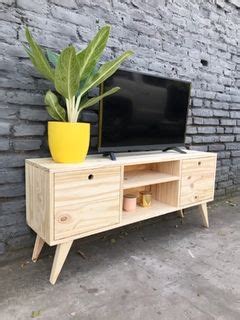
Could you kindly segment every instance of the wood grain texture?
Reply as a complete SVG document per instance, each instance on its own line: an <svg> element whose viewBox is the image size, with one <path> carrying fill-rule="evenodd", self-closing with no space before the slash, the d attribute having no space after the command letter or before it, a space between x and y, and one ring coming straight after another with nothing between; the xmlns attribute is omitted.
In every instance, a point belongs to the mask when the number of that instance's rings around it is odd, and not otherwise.
<svg viewBox="0 0 240 320"><path fill-rule="evenodd" d="M76 234L79 235L102 228L102 227L113 226L120 222L120 216L119 203L120 201L119 196L111 199L109 194L109 198L96 201L92 201L83 203L77 201L56 207L55 214L55 240L65 238L65 239Z"/></svg>
<svg viewBox="0 0 240 320"><path fill-rule="evenodd" d="M27 221L30 227L37 233L37 237L33 255L33 260L37 259L43 245L44 241L51 245L57 244L57 247L50 279L50 283L55 283L74 239L77 239L161 215L195 205L200 205L200 211L202 215L204 226L209 227L206 202L213 199L214 191L214 183L216 167L216 154L197 152L190 152L184 155L174 153L164 154L152 153L142 154L135 156L123 155L116 161L109 161L98 156L90 157L82 164L56 164L48 159L26 160L26 189ZM122 212L123 193L131 193L138 194L143 190L152 191L152 204L150 208L137 207L135 212L131 213ZM123 177L128 178L127 185Z"/></svg>
<svg viewBox="0 0 240 320"><path fill-rule="evenodd" d="M216 157L216 153L198 152L200 151L187 150L187 154L180 154L176 152L163 152L159 151L149 152L132 152L130 156L129 153L123 153L117 154L117 161L111 161L108 159L98 155L92 155L88 156L85 162L78 164L66 164L56 163L50 158L27 159L26 162L34 165L45 170L53 172L53 173L58 172L80 171L85 169L100 168L108 168L116 166L120 166L147 164L157 162L162 162L178 160L191 159L196 159L204 157Z"/></svg>
<svg viewBox="0 0 240 320"><path fill-rule="evenodd" d="M54 259L50 276L50 282L51 284L55 284L58 277L60 273L67 256L72 245L73 241L67 241L67 242L57 245L57 247L55 253Z"/></svg>
<svg viewBox="0 0 240 320"><path fill-rule="evenodd" d="M50 175L47 171L42 170L34 166L26 164L26 175L25 173L26 181L26 216L28 225L45 241L49 244L51 242L53 233L51 220L53 217L52 213L50 210L52 203L52 195L51 197L53 187L51 182Z"/></svg>
<svg viewBox="0 0 240 320"><path fill-rule="evenodd" d="M27 214L27 223L40 237L50 245L56 244L56 239L69 236L69 227L73 227L71 236L77 233L81 234L94 229L98 226L99 228L120 222L120 167L109 168L110 170L103 169L91 170L91 172L83 172L78 176L75 171L73 175L67 175L67 181L70 181L70 189L64 182L65 176L57 177L57 183L60 184L59 189L55 187L55 192L52 192L55 180L52 174L33 165L26 163L26 192ZM57 196L55 204L53 201L57 192L60 192L59 202ZM88 180L89 174L94 174L93 179ZM62 194L66 198L62 204ZM62 191L61 184L65 186ZM89 183L86 189L86 181ZM95 215L91 215L92 212L96 212ZM70 213L72 219L68 219ZM101 199L100 203L95 201ZM67 218L67 221L61 221ZM80 220L80 225L77 224Z"/></svg>
<svg viewBox="0 0 240 320"><path fill-rule="evenodd" d="M172 181L179 180L179 178L180 177L169 174L151 170L143 170L139 171L131 171L124 175L124 179L123 188L126 189L134 188L136 187L161 183Z"/></svg>
<svg viewBox="0 0 240 320"><path fill-rule="evenodd" d="M192 204L206 200L210 200L213 198L214 192L215 172L216 162L215 158L202 158L204 159L190 160L182 160L182 170L181 189L180 202L181 206L186 206L184 205Z"/></svg>
<svg viewBox="0 0 240 320"><path fill-rule="evenodd" d="M62 173L55 173L55 209L62 206L71 205L77 202L78 204L88 202L102 200L102 199L118 197L120 190L120 167L105 168L86 170Z"/></svg>
<svg viewBox="0 0 240 320"><path fill-rule="evenodd" d="M38 234L36 237L36 238L34 247L32 257L32 261L35 262L36 262L40 254L42 249L45 242Z"/></svg>
<svg viewBox="0 0 240 320"><path fill-rule="evenodd" d="M154 217L166 214L170 212L176 211L178 209L175 207L162 202L152 199L152 204L150 208L140 207L142 206L137 206L136 211L127 213L128 212L123 211L122 221L121 226L148 219Z"/></svg>
<svg viewBox="0 0 240 320"><path fill-rule="evenodd" d="M214 191L214 182L216 159L216 155L212 154L195 152L188 155L191 159L183 159L181 154L168 155L171 159L174 155L175 160L166 163L166 156L158 154L158 160L165 160L157 163L142 163L135 165L129 165L129 160L123 165L118 165L102 168L92 168L75 171L64 171L53 174L36 165L34 161L27 162L26 167L27 211L27 222L47 244L53 245L65 239L85 236L96 233L96 230L107 230L121 226L121 218L123 194L134 192L138 194L140 190L152 190L154 199L179 209L203 202L212 200ZM179 177L182 170L181 185L179 181L150 185L146 185L144 181L140 182L145 186L123 190L124 182L123 178L125 173L131 174L132 170L149 170L158 170L167 174L173 174ZM156 154L150 156L151 161L156 158ZM89 175L93 175L93 179L88 179ZM198 198L194 198L197 191ZM189 178L190 172L193 175Z"/></svg>
<svg viewBox="0 0 240 320"><path fill-rule="evenodd" d="M86 232L81 234L77 234L69 237L67 238L59 239L55 241L52 242L52 245L56 245L62 243L63 243L69 240L73 240L82 238L86 237L103 232L127 225L138 221L142 221L148 219L158 216L170 213L171 212L178 211L179 207L170 206L165 203L158 203L158 211L154 210L152 211L156 213L152 215L141 214L138 219L138 220L132 222L130 222L134 220L128 219L124 219L126 213L124 210L121 216L122 216L121 222L118 224L113 225L104 227ZM207 202L198 202L200 203L195 203L194 206L200 205ZM193 206L193 204L189 205L187 205L181 208L182 209ZM168 210L166 209L162 210L163 207L170 209ZM126 214L130 214L132 213L128 213ZM137 219L136 216L134 217ZM139 212L138 209L137 212Z"/></svg>
<svg viewBox="0 0 240 320"><path fill-rule="evenodd" d="M207 228L209 228L209 223L208 214L207 203L202 203L204 204L199 205L199 209L202 217L203 222L203 226Z"/></svg>
<svg viewBox="0 0 240 320"><path fill-rule="evenodd" d="M120 222L120 188L121 176L120 167L111 167L113 168L96 169L79 171L72 173L59 173L55 174L55 240L63 238L66 238L75 234L80 234L103 227L116 224Z"/></svg>
<svg viewBox="0 0 240 320"><path fill-rule="evenodd" d="M164 162L154 163L151 165L153 170L163 173L168 174L172 176L180 176L180 161L178 160L176 161L170 161Z"/></svg>
<svg viewBox="0 0 240 320"><path fill-rule="evenodd" d="M151 190L153 193L153 195L154 199L167 204L171 206L178 207L178 203L179 185L179 181L175 181L171 182L153 185L151 186Z"/></svg>

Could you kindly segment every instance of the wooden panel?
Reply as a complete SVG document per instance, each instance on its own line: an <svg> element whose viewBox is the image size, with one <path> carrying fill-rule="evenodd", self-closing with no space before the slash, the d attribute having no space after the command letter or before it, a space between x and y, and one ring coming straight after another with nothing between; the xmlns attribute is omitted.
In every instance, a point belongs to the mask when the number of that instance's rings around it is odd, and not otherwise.
<svg viewBox="0 0 240 320"><path fill-rule="evenodd" d="M179 176L174 176L169 174L156 171L152 170L142 170L138 171L131 171L127 173L125 173L124 178L123 188L125 189L134 188L139 186L152 185L150 184L162 183L170 181L174 181L179 180Z"/></svg>
<svg viewBox="0 0 240 320"><path fill-rule="evenodd" d="M214 193L215 172L216 162L216 158L211 158L209 159L183 160L182 165L182 173L180 202L181 206L185 206L185 205L197 203L206 200L212 200Z"/></svg>
<svg viewBox="0 0 240 320"><path fill-rule="evenodd" d="M163 162L180 160L189 159L195 159L211 157L212 158L217 156L213 153L202 152L191 150L187 150L187 154L180 154L174 151L163 152L159 151L149 152L139 152L125 153L117 154L117 161L111 161L107 158L105 158L100 155L89 155L83 163L77 164L63 164L54 162L51 158L30 159L26 160L26 162L55 173L58 172L76 171L94 168L114 167L124 165L124 166L133 165L139 165L152 163L157 162Z"/></svg>
<svg viewBox="0 0 240 320"><path fill-rule="evenodd" d="M128 165L124 166L124 170L125 174L127 171L127 173L129 172L141 170L150 170L151 166L148 164L141 164L137 165Z"/></svg>
<svg viewBox="0 0 240 320"><path fill-rule="evenodd" d="M180 174L180 161L167 161L169 162L164 162L156 163L152 164L152 169L160 172L175 176L179 176Z"/></svg>
<svg viewBox="0 0 240 320"><path fill-rule="evenodd" d="M81 234L98 229L109 226L117 224L120 222L119 197L105 199L100 201L92 201L84 203L72 202L71 204L67 204L57 207L55 211L55 239L66 238L77 234Z"/></svg>
<svg viewBox="0 0 240 320"><path fill-rule="evenodd" d="M174 182L170 182L161 184L152 185L151 188L152 193L153 191L153 198L163 203L165 203L169 205L177 207L178 206L179 190L179 181L172 181Z"/></svg>
<svg viewBox="0 0 240 320"><path fill-rule="evenodd" d="M89 156L83 164L63 164L55 163L50 159L32 159L26 161L27 215L28 224L35 230L42 239L51 245L66 241L65 237L73 239L79 238L130 223L130 220L119 220L119 215L122 211L122 194L152 189L153 195L153 201L158 200L152 209L145 209L139 216L139 220L145 219L142 213L146 211L146 218L166 213L171 211L208 201L213 199L216 156L215 154L192 151L187 151L187 154L179 154L174 152L162 153L158 151L154 153L150 152L141 152L134 154L119 154L116 161L111 161L100 156ZM179 190L179 181L143 186L132 189L123 190L123 171L128 172L132 171L133 167L138 170L155 170L161 173L169 173L177 176L181 170L181 194ZM196 200L193 194L197 191L201 195ZM56 191L52 192L54 183L56 183ZM89 174L93 174L93 179L88 179ZM60 217L66 215L72 214L72 216ZM55 239L55 231L56 227L57 237ZM79 214L83 216L79 221ZM133 220L138 218L136 214ZM193 177L189 179L190 173ZM167 160L172 162L167 164ZM88 209L83 211L83 207ZM69 228L65 226L69 223ZM153 212L158 207L157 211Z"/></svg>
<svg viewBox="0 0 240 320"><path fill-rule="evenodd" d="M104 168L65 173L59 173L55 174L55 239L66 238L73 235L85 233L100 228L116 224L120 222L120 194L121 172L120 167L113 167L111 168ZM91 174L91 179L88 178Z"/></svg>
<svg viewBox="0 0 240 320"><path fill-rule="evenodd" d="M119 197L120 189L120 180L121 176L120 171L120 167L114 167L110 168L105 168L88 170L60 173L55 174L55 207L70 206L75 203L79 205L82 203L100 200L108 198Z"/></svg>
<svg viewBox="0 0 240 320"><path fill-rule="evenodd" d="M124 211L122 215L122 219L120 223L108 226L85 232L85 233L73 235L69 237L68 236L68 240L72 240L81 238L102 232L130 224L135 222L144 220L158 216L166 214L170 212L176 211L179 209L177 208L164 203L162 203L159 201L154 201L153 199L153 204L151 208L145 208L138 206L136 212L134 212L128 213ZM58 244L61 243L66 242L66 238L62 238L64 239L59 239L54 242L54 244Z"/></svg>
<svg viewBox="0 0 240 320"><path fill-rule="evenodd" d="M153 163L127 166L124 167L124 177L123 188L126 189L133 188L141 186L145 186L160 183L179 180L180 161L170 161L168 162Z"/></svg>
<svg viewBox="0 0 240 320"><path fill-rule="evenodd" d="M52 238L53 227L51 221L52 217L51 205L52 207L52 185L50 175L49 173L41 169L35 167L31 165L26 164L26 215L28 224L42 239L49 244Z"/></svg>
<svg viewBox="0 0 240 320"><path fill-rule="evenodd" d="M208 157L210 158L200 158L196 159L184 160L182 162L182 174L188 174L194 171L201 172L199 171L204 172L207 170L214 171L216 166L216 159L212 157Z"/></svg>
<svg viewBox="0 0 240 320"><path fill-rule="evenodd" d="M166 214L167 213L172 212L177 210L177 208L153 199L152 204L150 208L146 208L139 206L138 205L135 212L125 212L124 210L121 226L125 225L140 221L154 217Z"/></svg>

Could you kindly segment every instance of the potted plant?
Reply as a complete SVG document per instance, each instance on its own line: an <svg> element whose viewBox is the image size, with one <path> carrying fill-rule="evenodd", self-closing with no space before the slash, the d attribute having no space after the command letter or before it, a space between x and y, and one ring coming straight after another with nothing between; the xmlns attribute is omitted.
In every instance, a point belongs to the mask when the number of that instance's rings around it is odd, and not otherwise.
<svg viewBox="0 0 240 320"><path fill-rule="evenodd" d="M57 95L50 90L45 94L45 103L49 114L55 121L48 121L48 141L51 154L54 161L64 163L84 162L89 147L90 135L90 124L78 122L79 116L83 110L94 105L101 99L118 91L120 87L115 87L98 96L88 99L87 95L90 90L99 85L116 72L122 62L134 53L131 51L127 51L113 60L106 62L99 67L96 65L101 57L106 46L110 31L110 26L107 25L101 28L93 39L86 48L81 51L77 52L73 46L69 46L63 50L58 54L49 50L44 51L33 38L28 28L26 28L25 32L29 47L24 46L27 53L38 72L47 79L53 82L57 93L62 96L65 106L61 105Z"/></svg>

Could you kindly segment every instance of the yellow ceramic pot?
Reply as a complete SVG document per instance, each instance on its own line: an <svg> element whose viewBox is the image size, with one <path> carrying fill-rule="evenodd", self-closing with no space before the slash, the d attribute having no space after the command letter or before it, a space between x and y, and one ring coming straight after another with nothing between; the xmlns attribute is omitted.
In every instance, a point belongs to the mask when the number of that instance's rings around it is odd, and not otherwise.
<svg viewBox="0 0 240 320"><path fill-rule="evenodd" d="M52 157L55 162L64 163L76 163L83 162L85 159L89 148L90 138L90 123L77 123L63 122L59 122L49 121L48 124L48 142L50 151Z"/></svg>

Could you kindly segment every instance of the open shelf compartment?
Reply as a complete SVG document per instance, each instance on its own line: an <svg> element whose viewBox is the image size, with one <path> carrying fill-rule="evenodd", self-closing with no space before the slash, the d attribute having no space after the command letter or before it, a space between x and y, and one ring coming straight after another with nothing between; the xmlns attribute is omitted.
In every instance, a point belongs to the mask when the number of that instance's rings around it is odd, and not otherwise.
<svg viewBox="0 0 240 320"><path fill-rule="evenodd" d="M124 167L123 190L128 189L156 184L174 181L179 181L180 161L168 161L170 162L150 163L151 164L133 165L126 166Z"/></svg>
<svg viewBox="0 0 240 320"><path fill-rule="evenodd" d="M144 220L169 213L177 210L177 207L172 206L167 204L153 199L152 204L150 208L144 208L140 206L137 206L137 208L135 212L131 212L131 213L123 211L122 218L122 225L125 225Z"/></svg>
<svg viewBox="0 0 240 320"><path fill-rule="evenodd" d="M170 212L177 211L178 206L179 190L179 180L174 180L176 181L171 181L145 186L138 187L124 190L124 194L130 193L135 195L139 197L140 190L141 191L147 190L152 192L152 203L151 207L147 208L142 207L137 205L135 212L130 212L122 211L122 223L123 225L132 223L154 217L158 216L163 215Z"/></svg>

